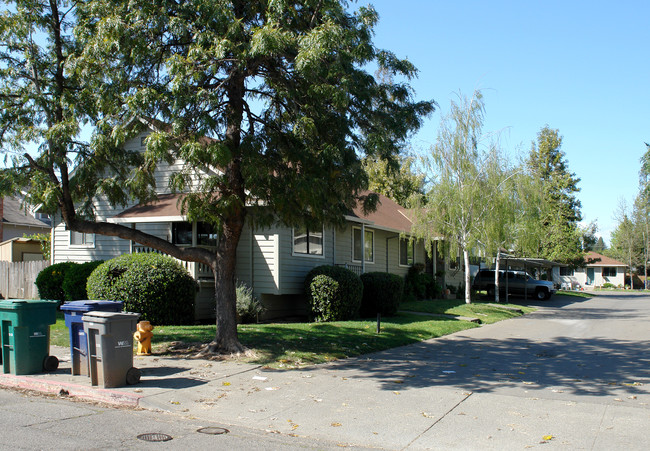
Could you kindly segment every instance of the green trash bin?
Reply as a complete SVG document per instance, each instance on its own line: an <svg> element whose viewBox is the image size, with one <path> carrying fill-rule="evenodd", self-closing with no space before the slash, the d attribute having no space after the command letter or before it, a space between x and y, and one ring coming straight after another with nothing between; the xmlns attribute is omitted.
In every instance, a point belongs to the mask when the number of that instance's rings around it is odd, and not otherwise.
<svg viewBox="0 0 650 451"><path fill-rule="evenodd" d="M105 388L119 387L138 383L140 379L140 371L133 367L133 342L138 320L140 313L120 312L92 311L84 314L82 318L85 333L87 338L89 371L92 386L101 385Z"/></svg>
<svg viewBox="0 0 650 451"><path fill-rule="evenodd" d="M58 367L58 358L49 355L50 341L50 326L56 322L56 309L59 301L10 299L8 300L0 300L0 311L2 358L3 372L18 375L33 374L45 371L55 371Z"/></svg>

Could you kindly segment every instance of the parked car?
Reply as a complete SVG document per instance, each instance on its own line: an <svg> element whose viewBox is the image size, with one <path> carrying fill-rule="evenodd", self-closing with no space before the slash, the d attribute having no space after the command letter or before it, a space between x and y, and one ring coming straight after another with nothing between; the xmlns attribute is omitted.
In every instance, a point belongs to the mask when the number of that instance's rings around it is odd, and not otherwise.
<svg viewBox="0 0 650 451"><path fill-rule="evenodd" d="M552 282L548 281L534 279L527 273L523 271L503 270L499 272L499 282L500 294L505 294L507 284L508 293L514 295L523 295L527 292L529 296L533 296L539 300L544 300L548 299L556 292L556 288ZM495 291L495 270L480 269L475 277L471 289L487 291L489 297L494 297Z"/></svg>

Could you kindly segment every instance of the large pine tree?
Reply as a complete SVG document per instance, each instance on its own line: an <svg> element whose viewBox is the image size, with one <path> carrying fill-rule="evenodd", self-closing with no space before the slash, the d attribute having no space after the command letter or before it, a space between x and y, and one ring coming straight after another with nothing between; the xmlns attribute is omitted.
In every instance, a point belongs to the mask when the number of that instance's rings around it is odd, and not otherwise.
<svg viewBox="0 0 650 451"><path fill-rule="evenodd" d="M583 262L583 252L581 244L581 234L578 223L582 219L580 202L576 196L580 190L577 186L580 180L574 173L570 172L564 153L561 149L562 139L558 130L545 126L538 132L537 141L532 144L528 160L528 168L533 179L539 182L541 199L540 212L538 226L541 230L538 246L538 256L566 264L578 265Z"/></svg>

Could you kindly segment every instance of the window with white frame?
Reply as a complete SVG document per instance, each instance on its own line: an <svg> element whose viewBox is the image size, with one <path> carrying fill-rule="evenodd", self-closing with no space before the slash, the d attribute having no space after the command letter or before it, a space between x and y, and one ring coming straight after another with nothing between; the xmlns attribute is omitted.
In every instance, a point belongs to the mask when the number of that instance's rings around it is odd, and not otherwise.
<svg viewBox="0 0 650 451"><path fill-rule="evenodd" d="M569 267L560 267L560 276L574 276L574 269Z"/></svg>
<svg viewBox="0 0 650 451"><path fill-rule="evenodd" d="M400 237L399 258L399 262L400 266L409 266L413 265L414 261L415 249L415 243L412 239Z"/></svg>
<svg viewBox="0 0 650 451"><path fill-rule="evenodd" d="M363 255L365 262L374 263L374 232L371 230L365 229L364 240L364 248L362 253L361 232L361 228L353 228L353 261L361 261Z"/></svg>
<svg viewBox="0 0 650 451"><path fill-rule="evenodd" d="M95 247L95 234L87 233L83 233L74 231L70 231L70 247Z"/></svg>
<svg viewBox="0 0 650 451"><path fill-rule="evenodd" d="M322 227L317 230L313 230L307 227L297 227L293 229L293 253L297 255L320 256L324 256L324 232Z"/></svg>
<svg viewBox="0 0 650 451"><path fill-rule="evenodd" d="M616 277L617 273L617 269L614 267L603 267L602 270L602 276L605 277Z"/></svg>

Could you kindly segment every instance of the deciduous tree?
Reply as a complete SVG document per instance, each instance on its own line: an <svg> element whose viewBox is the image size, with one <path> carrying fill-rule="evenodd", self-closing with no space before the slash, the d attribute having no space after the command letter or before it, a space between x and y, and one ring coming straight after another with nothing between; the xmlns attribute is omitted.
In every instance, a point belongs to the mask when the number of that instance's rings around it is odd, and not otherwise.
<svg viewBox="0 0 650 451"><path fill-rule="evenodd" d="M494 142L482 131L484 116L484 104L481 92L476 91L470 99L459 95L459 103L452 102L450 111L441 122L436 143L432 146L430 155L425 160L426 176L433 181L426 197L426 204L422 204L415 208L415 223L413 229L414 233L428 242L442 236L449 242L451 254L462 251L465 270L465 301L471 303L470 291L469 252L478 247L480 240L484 236L488 216L498 209L497 195L503 188L502 172L494 169L499 164L498 149Z"/></svg>

